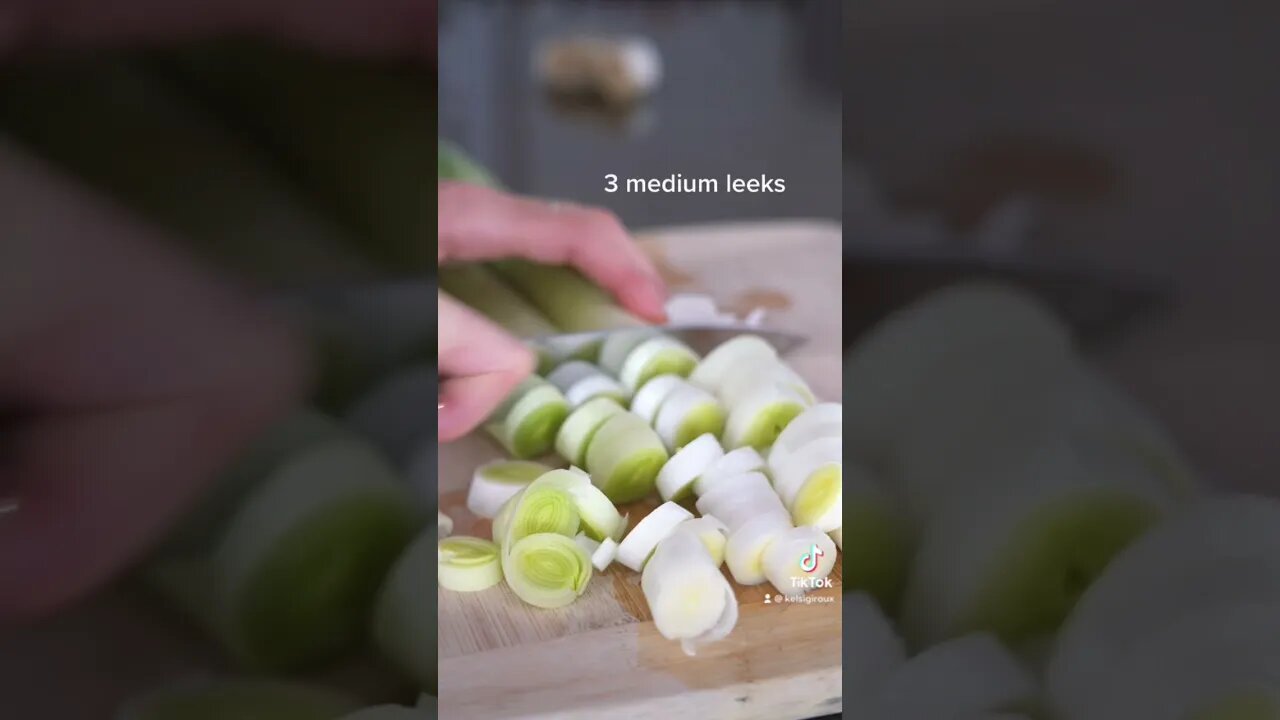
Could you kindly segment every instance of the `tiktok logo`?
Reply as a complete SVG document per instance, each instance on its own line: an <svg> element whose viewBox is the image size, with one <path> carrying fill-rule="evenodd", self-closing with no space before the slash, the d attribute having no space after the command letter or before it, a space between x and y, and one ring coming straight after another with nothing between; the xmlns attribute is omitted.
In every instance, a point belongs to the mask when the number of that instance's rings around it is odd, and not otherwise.
<svg viewBox="0 0 1280 720"><path fill-rule="evenodd" d="M800 566L803 571L807 573L813 573L818 569L819 563L819 559L824 556L824 552L820 549L818 545L813 544L809 552L802 556L800 562Z"/></svg>

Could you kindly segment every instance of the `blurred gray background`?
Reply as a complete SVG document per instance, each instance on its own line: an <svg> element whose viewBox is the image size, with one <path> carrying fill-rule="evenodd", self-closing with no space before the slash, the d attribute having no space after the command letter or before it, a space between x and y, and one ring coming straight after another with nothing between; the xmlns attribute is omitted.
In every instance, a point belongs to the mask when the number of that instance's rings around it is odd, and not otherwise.
<svg viewBox="0 0 1280 720"><path fill-rule="evenodd" d="M836 0L777 2L713 2L545 0L501 3L448 0L440 3L440 135L463 146L515 191L610 207L630 226L642 226L762 218L840 218L841 206L840 3ZM538 44L545 39L577 33L639 34L654 41L664 61L664 81L653 98L624 119L573 113L552 102L535 80L531 60ZM687 177L783 177L788 182L785 193L646 194L606 193L604 175L663 178L677 171Z"/></svg>
<svg viewBox="0 0 1280 720"><path fill-rule="evenodd" d="M1012 198L1006 218L1017 225L1019 212L1033 209L1034 222L1017 232L1018 257L1085 263L1165 277L1172 283L1174 304L1100 350L1097 357L1165 420L1205 474L1230 486L1280 493L1280 448L1275 413L1280 404L1280 325L1275 316L1280 303L1280 202L1280 109L1274 77L1280 37L1280 4L1259 2L1112 2L1105 0L864 0L845 6L846 247L886 241L882 223L866 222L866 178L898 216L911 219L898 242L918 242L942 227L951 238L947 243L977 252L980 220Z"/></svg>

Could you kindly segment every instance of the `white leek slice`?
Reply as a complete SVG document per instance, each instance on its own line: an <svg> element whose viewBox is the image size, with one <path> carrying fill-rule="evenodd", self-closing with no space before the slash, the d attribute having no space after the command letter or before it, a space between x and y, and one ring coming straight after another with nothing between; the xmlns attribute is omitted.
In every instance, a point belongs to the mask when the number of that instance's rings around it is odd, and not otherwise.
<svg viewBox="0 0 1280 720"><path fill-rule="evenodd" d="M813 527L796 527L781 533L766 549L761 560L766 579L783 595L797 597L813 590L825 587L824 581L834 568L837 560L837 553L834 543L829 536Z"/></svg>
<svg viewBox="0 0 1280 720"><path fill-rule="evenodd" d="M739 397L728 400L729 416L726 423L723 441L726 448L753 447L759 451L771 445L790 422L804 410L809 402L795 391L778 384L770 384L751 388Z"/></svg>
<svg viewBox="0 0 1280 720"><path fill-rule="evenodd" d="M459 592L475 592L494 586L502 579L498 545L490 541L470 536L455 536L438 541L438 577L441 588Z"/></svg>
<svg viewBox="0 0 1280 720"><path fill-rule="evenodd" d="M424 691L434 691L437 686L437 623L436 612L438 573L438 555L434 559L430 551L438 548L439 541L428 531L420 534L399 557L386 576L374 606L371 634L374 645L397 669Z"/></svg>
<svg viewBox="0 0 1280 720"><path fill-rule="evenodd" d="M810 476L823 467L831 464L840 465L843 459L843 439L838 436L828 436L819 438L789 454L776 463L770 462L770 468L773 474L775 488L786 505L790 507Z"/></svg>
<svg viewBox="0 0 1280 720"><path fill-rule="evenodd" d="M732 478L748 472L765 469L765 460L754 448L744 447L727 451L723 457L700 475L696 480L694 486L695 493L700 496L707 494L711 489L723 479Z"/></svg>
<svg viewBox="0 0 1280 720"><path fill-rule="evenodd" d="M723 565L726 542L729 530L725 524L713 516L703 516L684 521L677 527L677 531L685 531L694 533L701 540L717 566Z"/></svg>
<svg viewBox="0 0 1280 720"><path fill-rule="evenodd" d="M694 516L687 509L673 502L665 502L651 512L637 524L620 542L617 553L617 561L636 572L641 571L651 554L660 542L672 534L676 527Z"/></svg>
<svg viewBox="0 0 1280 720"><path fill-rule="evenodd" d="M602 374L597 374L578 381L565 392L565 397L571 408L575 408L595 398L607 398L624 405L629 399L629 395L625 388L612 378Z"/></svg>
<svg viewBox="0 0 1280 720"><path fill-rule="evenodd" d="M663 500L682 499L687 493L698 476L723 457L724 452L714 434L706 433L688 443L671 457L659 472L656 483L659 493Z"/></svg>
<svg viewBox="0 0 1280 720"><path fill-rule="evenodd" d="M603 492L591 483L590 476L576 470L554 470L537 479L535 484L558 488L568 493L579 515L583 532L593 540L600 541L606 538L620 539L626 528L626 520Z"/></svg>
<svg viewBox="0 0 1280 720"><path fill-rule="evenodd" d="M438 511L438 537L443 538L452 534L453 528L453 522L451 518L443 513Z"/></svg>
<svg viewBox="0 0 1280 720"><path fill-rule="evenodd" d="M882 719L868 712L872 709L870 700L876 698L884 684L906 661L907 651L905 644L877 601L865 593L851 592L844 599L842 619L844 677L852 686L847 698L854 711L853 717Z"/></svg>
<svg viewBox="0 0 1280 720"><path fill-rule="evenodd" d="M591 561L596 570L603 573L612 563L616 559L619 545L613 538L606 537L591 554Z"/></svg>
<svg viewBox="0 0 1280 720"><path fill-rule="evenodd" d="M772 469L784 463L787 456L821 438L830 437L842 437L843 427L843 406L839 403L824 402L807 408L790 423L780 434L770 449L768 463Z"/></svg>
<svg viewBox="0 0 1280 720"><path fill-rule="evenodd" d="M655 377L648 382L635 393L630 406L631 412L637 415L647 424L651 424L655 421L661 406L668 396L678 388L685 385L685 381L679 375L667 374Z"/></svg>
<svg viewBox="0 0 1280 720"><path fill-rule="evenodd" d="M534 480L553 469L541 463L521 460L512 461L498 460L486 463L478 467L474 473L467 497L467 508L478 517L493 518L504 503Z"/></svg>
<svg viewBox="0 0 1280 720"><path fill-rule="evenodd" d="M827 463L810 474L793 498L790 509L793 522L798 526L813 526L824 532L830 532L840 527L843 523L844 508L843 491L845 480L843 466L837 463Z"/></svg>
<svg viewBox="0 0 1280 720"><path fill-rule="evenodd" d="M583 379L603 374L599 367L591 363L579 360L571 360L560 365L546 375L546 380L556 387L563 393L567 393L570 388Z"/></svg>
<svg viewBox="0 0 1280 720"><path fill-rule="evenodd" d="M505 502L492 522L492 534L494 541L505 548L528 534L543 533L554 533L573 537L581 528L581 518L573 498L563 485L543 483L536 480ZM569 471L561 471L580 481L582 477Z"/></svg>
<svg viewBox="0 0 1280 720"><path fill-rule="evenodd" d="M805 381L790 367L780 359L760 358L744 365L731 367L719 386L717 395L727 402L745 395L751 389L759 386L776 384L794 392L805 400L806 404L816 403L816 397Z"/></svg>
<svg viewBox="0 0 1280 720"><path fill-rule="evenodd" d="M592 438L586 454L586 465L592 481L613 503L625 503L641 499L653 491L657 475L669 458L666 448L656 433L637 416L630 413L620 413L611 416L603 423Z"/></svg>
<svg viewBox="0 0 1280 720"><path fill-rule="evenodd" d="M720 387L733 367L753 362L757 358L777 359L777 351L770 343L755 335L741 335L722 343L707 354L689 376L690 382L719 396Z"/></svg>
<svg viewBox="0 0 1280 720"><path fill-rule="evenodd" d="M360 704L352 698L329 688L279 680L211 679L184 682L150 692L126 703L116 715L117 720L225 720L229 718L270 718L274 720L330 720L355 710Z"/></svg>
<svg viewBox="0 0 1280 720"><path fill-rule="evenodd" d="M714 516L723 522L732 534L748 520L758 516L767 514L780 516L790 524L790 516L764 475L758 472L750 472L719 484L696 501L695 506L701 514Z"/></svg>
<svg viewBox="0 0 1280 720"><path fill-rule="evenodd" d="M1147 534L1114 559L1105 572L1085 595L1061 632L1048 668L1048 693L1053 705L1071 719L1094 710L1086 694L1106 687L1112 677L1127 672L1120 664L1142 643L1184 617L1210 617L1219 612L1230 613L1244 601L1280 603L1280 556L1274 549L1280 545L1280 500L1251 496L1229 496L1199 501Z"/></svg>
<svg viewBox="0 0 1280 720"><path fill-rule="evenodd" d="M613 399L606 397L598 397L588 401L574 409L561 426L556 436L555 447L558 454L574 465L585 464L587 451L596 432L610 416L626 410Z"/></svg>
<svg viewBox="0 0 1280 720"><path fill-rule="evenodd" d="M603 340L599 356L600 366L607 372L615 377L620 376L626 359L637 346L646 341L659 335L659 331L652 327L640 327L612 332Z"/></svg>
<svg viewBox="0 0 1280 720"><path fill-rule="evenodd" d="M683 384L671 392L663 402L653 422L653 426L668 448L674 451L706 433L718 438L724 430L726 419L724 407L709 393L690 384Z"/></svg>
<svg viewBox="0 0 1280 720"><path fill-rule="evenodd" d="M671 337L663 335L645 340L635 347L627 356L617 377L629 391L635 392L653 378L665 374L673 374L683 377L688 376L698 363L699 359L696 353L683 343Z"/></svg>
<svg viewBox="0 0 1280 720"><path fill-rule="evenodd" d="M981 713L1030 708L1040 692L1035 678L996 638L988 634L974 634L936 645L910 660L885 681L880 696L882 718L932 718L977 716Z"/></svg>
<svg viewBox="0 0 1280 720"><path fill-rule="evenodd" d="M1084 592L1119 552L1169 511L1169 499L1142 468L1115 467L1077 449L1054 443L1020 458L1006 468L1011 481L998 483L1003 491L967 499L958 496L950 508L938 513L914 558L903 614L904 627L911 639L926 644L969 632L990 631L1012 647L1058 629Z"/></svg>
<svg viewBox="0 0 1280 720"><path fill-rule="evenodd" d="M726 544L725 553L726 563L735 581L742 585L756 585L766 581L763 562L764 553L775 540L792 528L788 519L771 513L750 519L731 533Z"/></svg>
<svg viewBox="0 0 1280 720"><path fill-rule="evenodd" d="M525 602L536 607L552 609L570 604L586 590L592 575L591 561L582 546L570 537L558 533L533 533L515 541L502 551L502 572L513 592Z"/></svg>
<svg viewBox="0 0 1280 720"><path fill-rule="evenodd" d="M687 655L694 655L700 645L719 640L728 635L737 620L737 602L732 589L696 535L692 533L675 532L661 542L644 568L641 580L641 586L657 628L665 638L682 641L682 647Z"/></svg>
<svg viewBox="0 0 1280 720"><path fill-rule="evenodd" d="M544 455L552 449L557 433L569 412L569 406L561 391L539 377L521 384L513 395L516 399L507 407L494 412L495 420L486 424L486 429L514 458L523 459Z"/></svg>
<svg viewBox="0 0 1280 720"><path fill-rule="evenodd" d="M843 549L842 542L842 528L837 528L829 533L836 545L838 549Z"/></svg>

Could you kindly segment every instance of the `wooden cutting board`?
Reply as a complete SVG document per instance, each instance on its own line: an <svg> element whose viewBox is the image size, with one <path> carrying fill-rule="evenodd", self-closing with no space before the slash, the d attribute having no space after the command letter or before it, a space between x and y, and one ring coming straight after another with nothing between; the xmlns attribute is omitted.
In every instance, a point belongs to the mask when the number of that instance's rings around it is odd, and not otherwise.
<svg viewBox="0 0 1280 720"><path fill-rule="evenodd" d="M841 711L841 588L838 568L833 588L811 593L809 604L775 603L772 585L736 586L741 616L731 636L691 657L656 631L639 585L639 574L615 563L607 572L596 574L583 597L567 608L546 611L525 605L503 584L479 593L439 592L440 716L448 720L516 718L653 718L690 717L773 720L808 718ZM673 228L642 233L642 243L668 280L672 292L706 293L722 305L742 311L766 307L765 324L802 335L810 340L786 358L822 399L839 400L841 391L841 231L839 225L821 222L772 222ZM499 446L478 434L439 449L440 508L455 521L455 534L490 536L490 521L474 517L465 508L466 487L477 464L504 456ZM657 504L656 498L626 507L633 524Z"/></svg>

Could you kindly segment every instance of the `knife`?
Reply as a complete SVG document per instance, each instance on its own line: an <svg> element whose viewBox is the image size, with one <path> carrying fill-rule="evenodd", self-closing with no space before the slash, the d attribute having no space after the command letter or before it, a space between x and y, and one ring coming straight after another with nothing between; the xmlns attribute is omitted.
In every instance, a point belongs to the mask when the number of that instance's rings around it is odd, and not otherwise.
<svg viewBox="0 0 1280 720"><path fill-rule="evenodd" d="M652 326L654 330L680 340L700 354L706 354L723 342L739 335L750 334L758 336L773 346L780 356L786 356L805 344L807 339L797 334L743 323L726 324L681 324ZM575 333L561 333L524 339L550 349L554 354L569 355L574 350L590 343L602 340L613 333L636 329L635 327Z"/></svg>

